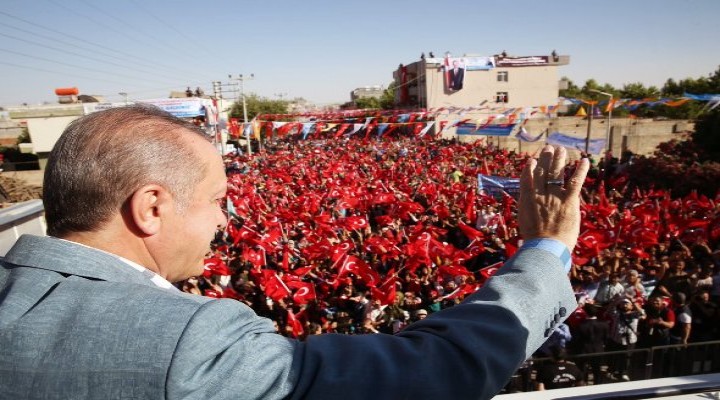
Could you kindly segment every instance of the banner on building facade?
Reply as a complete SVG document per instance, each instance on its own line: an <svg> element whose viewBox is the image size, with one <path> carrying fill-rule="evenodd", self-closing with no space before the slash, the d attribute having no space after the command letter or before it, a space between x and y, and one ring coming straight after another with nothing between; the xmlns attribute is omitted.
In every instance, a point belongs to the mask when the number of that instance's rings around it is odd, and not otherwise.
<svg viewBox="0 0 720 400"><path fill-rule="evenodd" d="M487 70L495 68L495 57L463 57L465 65L467 71L483 70Z"/></svg>
<svg viewBox="0 0 720 400"><path fill-rule="evenodd" d="M445 79L445 86L448 91L458 91L463 89L465 69L465 63L463 58L452 58L446 55L443 66Z"/></svg>
<svg viewBox="0 0 720 400"><path fill-rule="evenodd" d="M556 145L581 151L585 151L586 140L583 138L577 138L562 134L558 132L554 132L548 136L547 144ZM605 146L605 139L593 139L589 141L588 152L591 154L601 154Z"/></svg>
<svg viewBox="0 0 720 400"><path fill-rule="evenodd" d="M130 104L134 104L134 102L127 102L129 103L121 102L112 103L106 102L108 103L83 103L83 111L85 115L90 114L94 112L107 110L113 108L122 107L126 106Z"/></svg>
<svg viewBox="0 0 720 400"><path fill-rule="evenodd" d="M170 98L166 99L161 99L139 100L139 102L144 103L151 104L180 118L190 118L198 116L206 116L206 110L202 99L198 98Z"/></svg>
<svg viewBox="0 0 720 400"><path fill-rule="evenodd" d="M513 67L536 66L549 65L549 56L527 56L525 57L498 57L495 61L495 65L498 67Z"/></svg>
<svg viewBox="0 0 720 400"><path fill-rule="evenodd" d="M461 135L474 135L497 136L509 136L517 124L507 124L485 125L479 125L475 123L459 123L456 128L456 134Z"/></svg>
<svg viewBox="0 0 720 400"><path fill-rule="evenodd" d="M502 192L506 192L514 198L518 198L520 187L520 178L513 178L478 174L478 190L486 193L495 197L502 197Z"/></svg>

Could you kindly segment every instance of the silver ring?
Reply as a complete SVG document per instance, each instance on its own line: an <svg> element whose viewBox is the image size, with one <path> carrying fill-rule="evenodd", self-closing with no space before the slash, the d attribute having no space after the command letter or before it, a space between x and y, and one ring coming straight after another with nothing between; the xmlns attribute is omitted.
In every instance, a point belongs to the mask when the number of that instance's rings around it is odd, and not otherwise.
<svg viewBox="0 0 720 400"><path fill-rule="evenodd" d="M546 181L546 185L564 186L564 180L562 179L552 179Z"/></svg>

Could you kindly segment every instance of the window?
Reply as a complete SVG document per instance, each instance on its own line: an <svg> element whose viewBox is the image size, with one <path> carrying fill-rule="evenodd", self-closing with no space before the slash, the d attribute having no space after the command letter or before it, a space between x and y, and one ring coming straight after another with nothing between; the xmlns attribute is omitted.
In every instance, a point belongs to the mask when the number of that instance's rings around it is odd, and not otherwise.
<svg viewBox="0 0 720 400"><path fill-rule="evenodd" d="M508 82L508 71L498 71L497 74L497 81L500 82Z"/></svg>
<svg viewBox="0 0 720 400"><path fill-rule="evenodd" d="M496 100L494 100L498 103L508 103L509 99L508 92L497 92L496 95Z"/></svg>

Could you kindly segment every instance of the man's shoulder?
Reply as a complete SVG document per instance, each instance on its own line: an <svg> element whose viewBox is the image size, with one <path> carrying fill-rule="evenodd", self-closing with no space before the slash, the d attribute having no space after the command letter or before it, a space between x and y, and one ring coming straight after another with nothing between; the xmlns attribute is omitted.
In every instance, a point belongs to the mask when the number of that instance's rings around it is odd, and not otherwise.
<svg viewBox="0 0 720 400"><path fill-rule="evenodd" d="M141 284L136 282L108 281L75 275L66 274L56 271L33 267L11 264L0 259L0 287L7 289L11 295L2 302L13 302L21 300L25 302L42 302L59 306L63 304L74 305L88 311L95 308L112 307L113 312L120 310L130 310L134 308L151 308L159 312L177 313L182 309L190 313L212 299L181 292L177 290L160 288L151 283Z"/></svg>

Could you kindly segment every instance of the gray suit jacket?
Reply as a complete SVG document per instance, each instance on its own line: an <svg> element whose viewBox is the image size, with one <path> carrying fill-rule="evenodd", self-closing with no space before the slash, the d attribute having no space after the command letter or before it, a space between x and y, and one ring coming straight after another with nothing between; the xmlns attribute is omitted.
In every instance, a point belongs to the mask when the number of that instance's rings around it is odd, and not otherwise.
<svg viewBox="0 0 720 400"><path fill-rule="evenodd" d="M490 398L501 389L514 370L545 340L548 331L577 306L560 260L545 250L522 249L484 287L461 304L428 317L396 335L319 335L300 343L275 334L271 321L256 316L251 309L236 301L211 299L158 288L145 277L109 254L57 239L24 235L0 264L0 399L38 398L97 399L146 398L241 399L267 398L352 399L389 399Z"/></svg>

